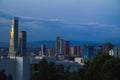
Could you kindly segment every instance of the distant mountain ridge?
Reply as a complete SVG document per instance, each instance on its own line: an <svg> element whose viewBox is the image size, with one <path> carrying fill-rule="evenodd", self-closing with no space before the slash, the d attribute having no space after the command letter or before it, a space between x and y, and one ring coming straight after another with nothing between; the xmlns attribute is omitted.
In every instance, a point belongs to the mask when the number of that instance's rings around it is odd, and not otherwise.
<svg viewBox="0 0 120 80"><path fill-rule="evenodd" d="M55 47L55 43L56 45L55 41L51 41L53 40L49 41L36 41L28 42L27 45L29 47L39 47L43 44L44 44L48 47ZM84 45L91 45L98 46L103 44L101 43L100 43L89 41L70 41L70 45L72 46L77 45L83 46ZM9 47L9 42L0 42L0 46L3 47L1 46L5 47Z"/></svg>
<svg viewBox="0 0 120 80"><path fill-rule="evenodd" d="M43 44L45 44L47 48L50 48L55 47L56 43L54 40L49 40L51 41L35 41L27 42L27 47L39 47ZM77 46L91 45L96 46L100 46L104 44L104 43L97 42L93 41L70 41L70 46L79 45ZM0 42L0 47L9 47L9 42ZM117 46L120 46L120 44L118 43L111 43Z"/></svg>

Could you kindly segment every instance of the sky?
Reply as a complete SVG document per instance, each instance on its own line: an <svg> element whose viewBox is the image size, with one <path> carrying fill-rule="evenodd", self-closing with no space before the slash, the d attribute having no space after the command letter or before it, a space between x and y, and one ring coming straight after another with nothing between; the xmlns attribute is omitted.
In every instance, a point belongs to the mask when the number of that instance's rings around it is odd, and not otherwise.
<svg viewBox="0 0 120 80"><path fill-rule="evenodd" d="M49 40L55 40L56 35L57 36L61 36L63 39L72 40L91 41L97 41L101 42L105 41L120 42L120 1L118 0L0 0L0 32L4 34L0 34L0 42L8 42L10 37L11 25L11 20L14 16L18 16L19 18L19 30L26 30L28 35L27 40L30 41ZM10 18L8 17L11 16Z"/></svg>

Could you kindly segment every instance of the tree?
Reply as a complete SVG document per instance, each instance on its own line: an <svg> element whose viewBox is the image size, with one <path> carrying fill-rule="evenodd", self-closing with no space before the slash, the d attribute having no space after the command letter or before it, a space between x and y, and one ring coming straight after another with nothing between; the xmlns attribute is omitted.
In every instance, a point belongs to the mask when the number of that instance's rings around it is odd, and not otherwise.
<svg viewBox="0 0 120 80"><path fill-rule="evenodd" d="M48 66L48 79L51 80L57 80L56 75L57 71L56 73L56 67L54 62L50 62Z"/></svg>
<svg viewBox="0 0 120 80"><path fill-rule="evenodd" d="M12 75L6 76L5 71L3 68L0 72L0 80L13 80L12 77Z"/></svg>
<svg viewBox="0 0 120 80"><path fill-rule="evenodd" d="M41 59L43 60L39 63L38 67L40 68L38 68L39 72L39 79L37 80L48 80L48 76L47 78L48 74L48 63L46 59Z"/></svg>
<svg viewBox="0 0 120 80"><path fill-rule="evenodd" d="M57 73L56 74L57 80L64 80L65 79L64 72L64 66L62 65L56 65L56 71Z"/></svg>
<svg viewBox="0 0 120 80"><path fill-rule="evenodd" d="M114 58L107 60L102 67L103 79L104 80L120 80L120 59Z"/></svg>
<svg viewBox="0 0 120 80"><path fill-rule="evenodd" d="M9 75L7 79L8 80L12 80L12 75Z"/></svg>
<svg viewBox="0 0 120 80"><path fill-rule="evenodd" d="M85 80L86 76L85 77L85 73L90 63L89 61L83 63L86 64L81 68L79 70L78 75L79 75L81 80Z"/></svg>
<svg viewBox="0 0 120 80"><path fill-rule="evenodd" d="M41 62L37 65L35 65L37 71L36 72L32 74L32 80L79 80L77 79L78 77L76 76L79 76L75 73L69 72L69 66L68 68L66 72L65 73L64 66L62 65L57 65L53 62L48 63L44 58L42 61L41 59Z"/></svg>
<svg viewBox="0 0 120 80"><path fill-rule="evenodd" d="M4 69L0 71L0 80L6 80L7 77L5 73L5 70Z"/></svg>
<svg viewBox="0 0 120 80"><path fill-rule="evenodd" d="M86 79L87 80L102 80L102 76L103 76L101 71L102 65L103 67L104 62L112 58L111 56L104 54L98 54L92 61L89 65L85 73Z"/></svg>

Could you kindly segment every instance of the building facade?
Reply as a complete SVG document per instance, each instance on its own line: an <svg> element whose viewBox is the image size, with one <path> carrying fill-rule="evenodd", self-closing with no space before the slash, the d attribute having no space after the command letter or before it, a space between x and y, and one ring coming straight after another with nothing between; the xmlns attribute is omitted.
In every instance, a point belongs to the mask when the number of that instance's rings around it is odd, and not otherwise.
<svg viewBox="0 0 120 80"><path fill-rule="evenodd" d="M86 46L84 46L83 51L83 56L85 60L90 60L95 56L94 47L95 46L88 45Z"/></svg>
<svg viewBox="0 0 120 80"><path fill-rule="evenodd" d="M70 41L65 41L64 51L64 55L70 55Z"/></svg>
<svg viewBox="0 0 120 80"><path fill-rule="evenodd" d="M56 37L56 55L60 55L64 54L64 40L59 37Z"/></svg>
<svg viewBox="0 0 120 80"><path fill-rule="evenodd" d="M113 49L109 50L109 55L114 56L116 58L120 58L120 47L114 47Z"/></svg>
<svg viewBox="0 0 120 80"><path fill-rule="evenodd" d="M20 36L18 40L18 55L21 56L26 56L26 39L27 41L26 37L27 35L26 31L20 31Z"/></svg>
<svg viewBox="0 0 120 80"><path fill-rule="evenodd" d="M10 43L9 52L9 56L14 56L18 55L18 18L16 16L12 21L12 26L10 36Z"/></svg>
<svg viewBox="0 0 120 80"><path fill-rule="evenodd" d="M71 56L80 56L81 55L80 52L80 46L72 46L70 50Z"/></svg>
<svg viewBox="0 0 120 80"><path fill-rule="evenodd" d="M41 46L41 53L42 55L46 55L46 47L43 43Z"/></svg>
<svg viewBox="0 0 120 80"><path fill-rule="evenodd" d="M112 43L108 42L104 44L103 47L103 53L108 54L109 54L109 50L113 49L114 45Z"/></svg>

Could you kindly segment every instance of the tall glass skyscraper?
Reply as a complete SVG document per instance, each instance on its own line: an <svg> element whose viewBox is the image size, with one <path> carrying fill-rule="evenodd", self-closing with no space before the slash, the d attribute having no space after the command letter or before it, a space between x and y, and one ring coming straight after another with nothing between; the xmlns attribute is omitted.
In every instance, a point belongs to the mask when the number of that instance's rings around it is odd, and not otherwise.
<svg viewBox="0 0 120 80"><path fill-rule="evenodd" d="M18 55L21 56L26 56L26 35L27 35L26 31L20 31L20 35L18 41Z"/></svg>
<svg viewBox="0 0 120 80"><path fill-rule="evenodd" d="M15 17L12 21L12 26L10 36L10 43L9 52L9 56L14 56L18 55L18 17Z"/></svg>
<svg viewBox="0 0 120 80"><path fill-rule="evenodd" d="M60 42L61 38L60 37L56 37L56 55L59 55L60 53Z"/></svg>
<svg viewBox="0 0 120 80"><path fill-rule="evenodd" d="M56 55L60 55L64 54L64 40L59 37L56 37Z"/></svg>

